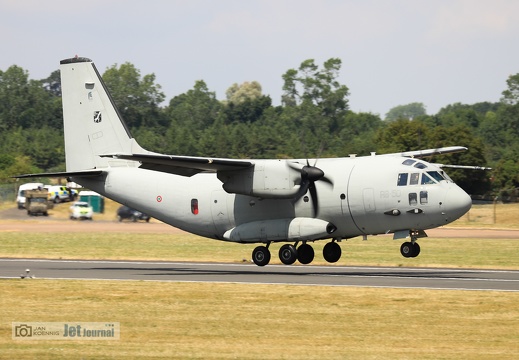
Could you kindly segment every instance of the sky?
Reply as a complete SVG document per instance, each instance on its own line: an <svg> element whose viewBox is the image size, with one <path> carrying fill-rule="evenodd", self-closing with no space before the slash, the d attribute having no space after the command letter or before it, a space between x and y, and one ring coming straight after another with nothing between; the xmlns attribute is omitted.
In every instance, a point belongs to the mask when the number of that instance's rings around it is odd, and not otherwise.
<svg viewBox="0 0 519 360"><path fill-rule="evenodd" d="M288 69L297 69L304 60L312 59L321 66L329 58L339 58L342 62L339 82L349 87L349 108L356 112L370 112L384 117L391 108L415 102L424 103L428 114L434 114L447 105L457 103L471 104L484 101L497 102L505 88L508 77L519 72L519 0L305 0L86 0L0 0L0 70L4 71L14 64L27 70L31 79L43 79L58 69L60 60L78 55L92 59L101 73L115 64L131 63L144 75L154 73L168 100L193 88L196 80L203 80L221 101L225 98L225 91L234 83L257 80L262 86L263 94L270 95L275 105L280 105L283 85L282 76Z"/></svg>

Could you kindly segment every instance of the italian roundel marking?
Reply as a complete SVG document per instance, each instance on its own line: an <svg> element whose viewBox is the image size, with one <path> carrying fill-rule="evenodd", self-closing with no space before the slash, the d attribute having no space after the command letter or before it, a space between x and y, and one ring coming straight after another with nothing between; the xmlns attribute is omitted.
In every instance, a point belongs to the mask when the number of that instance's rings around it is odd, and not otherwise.
<svg viewBox="0 0 519 360"><path fill-rule="evenodd" d="M162 196L160 196L160 195L156 197L156 201L160 203L160 201L161 203L163 199Z"/></svg>

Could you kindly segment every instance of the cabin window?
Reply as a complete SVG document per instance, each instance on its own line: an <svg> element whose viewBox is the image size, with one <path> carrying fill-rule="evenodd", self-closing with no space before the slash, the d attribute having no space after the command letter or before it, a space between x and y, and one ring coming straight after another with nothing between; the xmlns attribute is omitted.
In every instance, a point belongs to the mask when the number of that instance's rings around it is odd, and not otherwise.
<svg viewBox="0 0 519 360"><path fill-rule="evenodd" d="M192 214L197 215L198 215L199 211L198 204L198 200L196 199L192 199L191 202L191 210Z"/></svg>
<svg viewBox="0 0 519 360"><path fill-rule="evenodd" d="M409 193L409 205L413 206L417 205L417 193Z"/></svg>
<svg viewBox="0 0 519 360"><path fill-rule="evenodd" d="M405 165L410 166L416 162L416 160L412 159L407 159L401 164Z"/></svg>
<svg viewBox="0 0 519 360"><path fill-rule="evenodd" d="M398 176L397 186L406 186L407 184L408 177L408 173L400 173Z"/></svg>
<svg viewBox="0 0 519 360"><path fill-rule="evenodd" d="M419 175L421 174L417 173L412 173L410 179L410 185L417 185L419 182Z"/></svg>
<svg viewBox="0 0 519 360"><path fill-rule="evenodd" d="M420 191L420 204L422 204L423 205L428 203L428 192L426 191Z"/></svg>

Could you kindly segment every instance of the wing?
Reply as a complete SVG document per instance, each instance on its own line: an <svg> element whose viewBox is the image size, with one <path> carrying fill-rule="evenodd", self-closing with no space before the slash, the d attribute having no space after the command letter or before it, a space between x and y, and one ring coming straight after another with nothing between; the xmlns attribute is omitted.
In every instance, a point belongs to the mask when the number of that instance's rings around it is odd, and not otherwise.
<svg viewBox="0 0 519 360"><path fill-rule="evenodd" d="M202 157L195 157L153 154L110 154L101 156L106 157L111 157L120 159L136 161L141 163L140 168L169 173L189 177L201 172L213 172L231 170L237 170L252 167L253 163L249 161Z"/></svg>
<svg viewBox="0 0 519 360"><path fill-rule="evenodd" d="M36 178L40 177L53 178L57 178L80 177L93 177L101 175L104 171L93 169L95 170L90 170L70 172L64 172L42 173L27 174L12 176L12 178Z"/></svg>
<svg viewBox="0 0 519 360"><path fill-rule="evenodd" d="M385 155L406 157L421 158L436 155L444 154L448 154L466 151L468 148L460 146L452 146L450 147L444 147L432 149L419 150L415 151L410 151L398 153L383 154Z"/></svg>

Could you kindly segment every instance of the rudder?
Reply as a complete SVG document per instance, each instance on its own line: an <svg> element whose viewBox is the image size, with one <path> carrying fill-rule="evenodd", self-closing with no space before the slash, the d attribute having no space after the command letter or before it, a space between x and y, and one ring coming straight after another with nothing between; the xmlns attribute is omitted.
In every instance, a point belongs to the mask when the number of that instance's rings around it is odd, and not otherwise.
<svg viewBox="0 0 519 360"><path fill-rule="evenodd" d="M91 59L80 57L61 60L60 64L65 142L66 164L67 171L76 171L94 169L100 169L115 165L136 166L135 162L115 161L113 159L99 156L118 153L129 154L134 152L147 153L136 142L131 135L128 128L122 119L99 73Z"/></svg>

